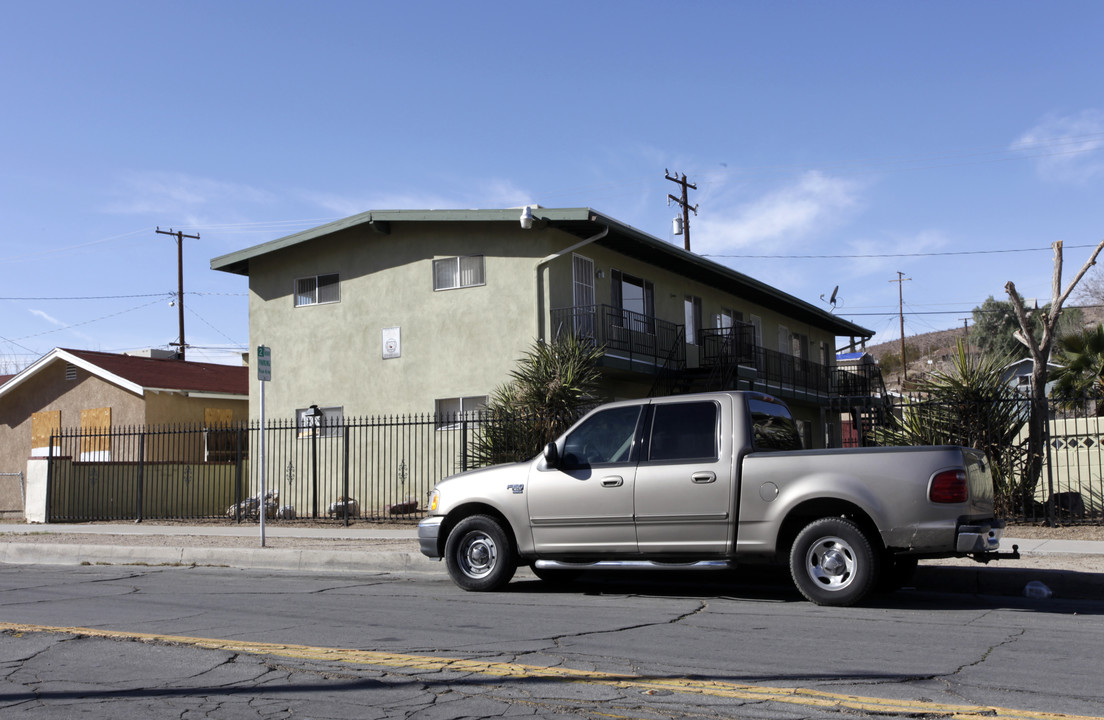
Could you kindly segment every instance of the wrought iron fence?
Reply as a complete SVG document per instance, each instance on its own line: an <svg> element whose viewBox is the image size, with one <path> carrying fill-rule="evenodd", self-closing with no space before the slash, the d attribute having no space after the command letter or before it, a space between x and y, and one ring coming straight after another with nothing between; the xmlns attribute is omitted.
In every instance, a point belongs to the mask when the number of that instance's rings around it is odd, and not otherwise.
<svg viewBox="0 0 1104 720"><path fill-rule="evenodd" d="M439 480L503 455L501 447L489 454L486 443L525 443L526 448L504 454L517 457L536 454L531 428L513 433L509 425L530 422L524 418L501 418L480 414L349 419L316 427L291 421L212 428L180 427L141 427L96 431L65 428L52 438L47 487L48 522L163 519L226 519L239 522L257 517L263 507L267 517L280 520L313 519L343 522L416 520L424 516L426 495ZM983 426L983 413L942 407L942 417L974 418L976 437L959 442L984 448L998 466L998 482L1007 487L1027 487L1024 493L1008 495L1001 514L1016 520L1099 524L1104 522L1104 418L1054 416L1049 424L1042 474L1026 481L1027 431L1025 424L1004 437ZM896 406L897 417L921 412L922 402ZM259 498L262 461L269 497ZM266 458L259 457L260 433L265 432ZM933 415L921 420L931 426Z"/></svg>
<svg viewBox="0 0 1104 720"><path fill-rule="evenodd" d="M238 521L255 518L263 509L273 519L396 520L421 518L428 492L442 478L477 466L481 439L494 427L521 421L476 414L353 419L317 426L278 421L261 428L256 424L209 428L187 427L140 427L94 431L64 428L52 440L47 493L47 515L50 522L67 521L228 518ZM259 498L262 463L265 471L266 498ZM265 458L260 458L260 433L265 432Z"/></svg>

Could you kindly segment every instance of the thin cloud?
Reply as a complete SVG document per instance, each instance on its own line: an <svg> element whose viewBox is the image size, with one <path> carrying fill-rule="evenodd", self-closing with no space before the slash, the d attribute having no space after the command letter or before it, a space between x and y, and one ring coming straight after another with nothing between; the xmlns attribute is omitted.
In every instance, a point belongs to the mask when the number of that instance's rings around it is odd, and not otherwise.
<svg viewBox="0 0 1104 720"><path fill-rule="evenodd" d="M111 214L140 215L153 214L195 218L199 216L213 214L213 210L243 205L268 205L275 201L275 196L269 192L241 184L177 173L155 171L151 172L131 172L120 175L116 183L109 191L114 198L104 209Z"/></svg>
<svg viewBox="0 0 1104 720"><path fill-rule="evenodd" d="M56 326L63 327L68 324L55 318L43 311L34 309L28 309L31 314Z"/></svg>
<svg viewBox="0 0 1104 720"><path fill-rule="evenodd" d="M776 248L794 243L841 221L844 216L859 205L859 184L850 180L826 175L818 171L803 173L794 183L736 208L732 213L704 217L696 223L694 250L702 254L718 254L770 243ZM724 205L720 201L713 205Z"/></svg>
<svg viewBox="0 0 1104 720"><path fill-rule="evenodd" d="M1019 137L1010 145L1010 149L1035 158L1038 174L1045 180L1056 182L1081 183L1104 174L1104 152L1100 152L1104 145L1104 113L1093 108L1076 114L1063 116L1052 113L1044 117L1042 121Z"/></svg>

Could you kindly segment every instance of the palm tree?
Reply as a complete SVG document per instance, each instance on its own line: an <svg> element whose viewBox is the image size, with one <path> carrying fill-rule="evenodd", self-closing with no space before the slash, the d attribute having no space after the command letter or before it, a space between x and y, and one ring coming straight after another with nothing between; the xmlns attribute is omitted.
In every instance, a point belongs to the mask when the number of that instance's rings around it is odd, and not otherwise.
<svg viewBox="0 0 1104 720"><path fill-rule="evenodd" d="M1083 328L1079 331L1059 337L1057 360L1061 367L1052 374L1054 384L1052 396L1068 408L1077 408L1086 398L1095 401L1095 415L1104 415L1104 403L1100 402L1104 395L1104 325L1099 324L1094 328Z"/></svg>
<svg viewBox="0 0 1104 720"><path fill-rule="evenodd" d="M550 343L537 341L511 372L509 381L495 390L488 402L487 420L476 442L475 455L477 464L486 465L523 460L539 453L545 444L564 432L587 410L599 403L601 375L598 363L605 349L596 346L588 339L565 332Z"/></svg>

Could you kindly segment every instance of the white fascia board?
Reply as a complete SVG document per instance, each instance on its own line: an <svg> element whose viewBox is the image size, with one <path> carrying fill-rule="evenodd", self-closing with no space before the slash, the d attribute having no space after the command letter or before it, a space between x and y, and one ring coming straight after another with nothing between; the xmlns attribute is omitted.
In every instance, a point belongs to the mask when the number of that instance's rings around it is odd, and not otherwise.
<svg viewBox="0 0 1104 720"><path fill-rule="evenodd" d="M60 348L55 348L37 360L2 386L0 386L0 397L10 392L25 381L35 375L55 360L61 360L79 367L96 376L140 396L144 395L144 387L106 371L94 364L73 355Z"/></svg>

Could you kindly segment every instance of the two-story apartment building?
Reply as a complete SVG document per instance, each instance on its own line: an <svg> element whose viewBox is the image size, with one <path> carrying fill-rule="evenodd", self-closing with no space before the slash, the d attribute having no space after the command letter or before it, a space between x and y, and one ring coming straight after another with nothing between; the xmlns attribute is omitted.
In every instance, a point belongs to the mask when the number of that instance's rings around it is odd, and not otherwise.
<svg viewBox="0 0 1104 720"><path fill-rule="evenodd" d="M534 341L570 331L593 339L604 347L603 371L609 398L628 398L716 387L761 389L785 397L805 426L809 441L818 446L846 401L841 401L833 375L837 343L864 341L874 333L754 279L587 208L531 208L524 209L371 211L213 259L211 268L249 277L250 346L272 349L272 379L267 386L267 416L273 418L303 417L315 405L329 417L476 410L502 382ZM260 414L256 394L252 393L251 417Z"/></svg>

